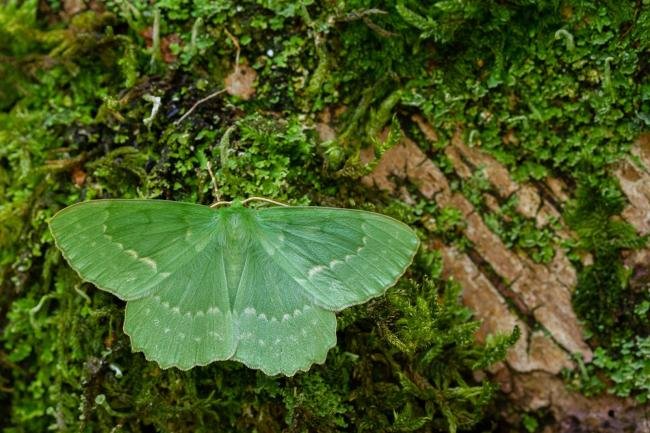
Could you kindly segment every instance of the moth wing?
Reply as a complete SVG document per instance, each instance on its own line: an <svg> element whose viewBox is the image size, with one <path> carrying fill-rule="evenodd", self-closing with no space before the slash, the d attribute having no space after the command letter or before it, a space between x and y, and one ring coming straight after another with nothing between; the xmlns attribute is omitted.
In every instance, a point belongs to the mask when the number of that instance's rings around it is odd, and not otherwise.
<svg viewBox="0 0 650 433"><path fill-rule="evenodd" d="M165 280L183 280L183 265L194 260L208 246L215 225L214 214L208 207L186 203L157 200L95 200L70 206L57 213L50 222L50 227L56 243L70 265L84 279L124 300L136 299L148 295Z"/></svg>
<svg viewBox="0 0 650 433"><path fill-rule="evenodd" d="M153 200L98 200L74 205L59 212L49 223L56 242L73 269L83 278L127 301L124 330L131 337L133 349L143 351L148 359L157 361L163 368L174 366L185 369L232 357L236 346L235 328L230 309L224 266L224 252L215 238L222 228L218 213L205 206L177 202Z"/></svg>
<svg viewBox="0 0 650 433"><path fill-rule="evenodd" d="M401 222L387 216L365 211L318 207L297 207L287 208L278 207L259 210L257 217L263 233L260 237L260 242L265 250L293 281L297 282L319 306L335 312L381 295L397 281L411 263L419 245L419 241L413 230Z"/></svg>
<svg viewBox="0 0 650 433"><path fill-rule="evenodd" d="M165 280L161 283L152 295L127 302L124 326L124 332L130 336L133 349L144 352L147 359L156 361L163 369L174 366L184 370L200 365L206 365L214 361L231 359L236 350L238 330L230 308L226 275L227 255L228 251L215 241L175 272L177 278Z"/></svg>
<svg viewBox="0 0 650 433"><path fill-rule="evenodd" d="M321 363L325 361L328 350L336 344L336 319L334 313L314 304L311 298L296 281L289 276L262 248L260 244L252 242L247 249L244 266L238 286L235 291L233 314L238 330L237 348L233 358L252 368L260 369L268 375L282 374L291 376L299 370L307 371L313 363Z"/></svg>

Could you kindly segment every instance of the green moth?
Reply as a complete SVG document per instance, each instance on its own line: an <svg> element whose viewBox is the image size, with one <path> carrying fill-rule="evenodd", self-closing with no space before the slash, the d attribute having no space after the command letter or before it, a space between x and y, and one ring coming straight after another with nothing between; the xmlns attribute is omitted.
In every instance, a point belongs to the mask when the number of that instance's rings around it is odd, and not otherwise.
<svg viewBox="0 0 650 433"><path fill-rule="evenodd" d="M281 374L290 376L299 370L308 370L312 364L324 362L328 350L336 344L336 323L335 312L381 295L403 274L412 261L419 244L416 234L406 225L389 217L366 211L320 207L269 207L253 209L238 201L226 208L160 200L96 200L73 205L57 213L49 223L56 243L70 265L84 279L126 301L124 332L130 336L133 348L165 368L175 366L183 370L221 360L236 360L270 375Z"/></svg>

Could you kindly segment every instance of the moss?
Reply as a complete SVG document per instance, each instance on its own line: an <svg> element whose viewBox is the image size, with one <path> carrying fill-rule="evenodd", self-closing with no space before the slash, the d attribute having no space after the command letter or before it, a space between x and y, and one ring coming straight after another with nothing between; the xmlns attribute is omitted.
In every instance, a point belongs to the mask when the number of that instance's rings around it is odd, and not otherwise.
<svg viewBox="0 0 650 433"><path fill-rule="evenodd" d="M647 245L647 237L639 237L631 226L617 217L624 207L624 201L616 187L611 185L606 194L592 187L582 186L578 189L575 200L567 211L567 220L580 236L580 247L592 252L594 262L582 270L573 298L574 308L586 323L592 341L598 344L593 363L574 373L571 378L574 386L589 395L605 391L607 387L603 378L606 377L614 383L610 390L613 394L626 397L634 395L641 403L650 400L650 384L647 379L650 366L647 347L650 330L650 317L646 308L650 303L650 292L646 283L631 284L632 271L620 263L621 250L641 247Z"/></svg>
<svg viewBox="0 0 650 433"><path fill-rule="evenodd" d="M490 151L522 181L554 174L606 196L612 192L609 165L624 156L632 139L648 125L647 56L650 17L636 2L548 2L537 5L522 1L415 2L320 2L168 0L155 3L107 1L102 9L70 14L60 2L10 1L0 6L0 105L0 319L0 412L7 432L56 430L105 431L213 431L216 424L224 431L396 431L489 429L494 385L473 379L473 371L501 359L516 336L495 338L482 345L471 338L477 325L458 303L458 289L439 278L440 258L430 251L421 251L409 275L386 298L339 315L339 342L325 364L293 378L269 378L235 363L218 363L188 372L163 371L132 352L122 330L123 304L79 280L62 261L53 245L46 223L56 210L79 200L106 197L151 197L207 203L215 199L207 164L211 165L221 199L260 194L294 203L356 206L381 210L409 222L428 237L426 220L433 212L442 224L432 234L457 242L459 222L454 212L400 204L358 185L358 177L369 169L359 162L359 149L372 145L380 156L409 125L408 113L422 112L439 132L442 144L428 152L442 162L441 149L461 124L468 140ZM256 96L247 102L224 94L199 106L182 124L173 123L199 99L220 88L236 57L236 48L227 31L239 41L241 58L257 71ZM618 251L640 244L626 228L608 254L588 240L579 247L597 253L595 267L582 271L581 281L610 272L625 287ZM320 109L338 106L349 108L337 121L338 141L320 145L312 125ZM619 355L638 358L645 345L630 346L602 334L603 361ZM516 245L531 241L544 261L545 234L518 236L519 225L503 231ZM644 303L621 288L607 305L637 309ZM581 285L586 312L598 296L598 284ZM610 317L601 309L588 319L597 335ZM381 143L373 136L391 123L394 138ZM458 186L469 195L481 192L481 181ZM635 325L624 338L630 340L647 328ZM152 117L152 96L161 98L158 113ZM624 313L615 318L616 324L630 324ZM615 225L616 208L603 218ZM585 209L586 220L601 210ZM506 134L517 139L503 143Z"/></svg>

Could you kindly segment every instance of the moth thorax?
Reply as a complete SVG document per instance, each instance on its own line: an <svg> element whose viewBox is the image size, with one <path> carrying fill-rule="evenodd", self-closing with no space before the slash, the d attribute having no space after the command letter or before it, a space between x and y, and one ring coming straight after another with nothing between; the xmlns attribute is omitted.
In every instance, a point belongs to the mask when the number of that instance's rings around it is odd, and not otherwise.
<svg viewBox="0 0 650 433"><path fill-rule="evenodd" d="M240 212L230 212L226 214L225 219L226 232L225 234L228 240L233 241L238 241L240 242L248 238L248 234L246 221L248 215L244 213Z"/></svg>

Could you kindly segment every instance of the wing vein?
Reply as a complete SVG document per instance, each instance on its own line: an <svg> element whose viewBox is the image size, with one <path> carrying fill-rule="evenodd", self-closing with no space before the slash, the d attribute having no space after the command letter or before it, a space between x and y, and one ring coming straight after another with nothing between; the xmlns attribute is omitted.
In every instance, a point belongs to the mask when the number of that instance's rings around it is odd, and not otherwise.
<svg viewBox="0 0 650 433"><path fill-rule="evenodd" d="M403 242L400 238L388 232L382 227L375 224L370 220L366 221L364 221L368 224L373 226L375 230L377 230L383 233L387 236L401 244L401 245L406 248L411 250L412 246ZM366 230L364 230L364 234L365 234L370 237L374 237L372 238L379 241L381 240L374 236L373 236Z"/></svg>

